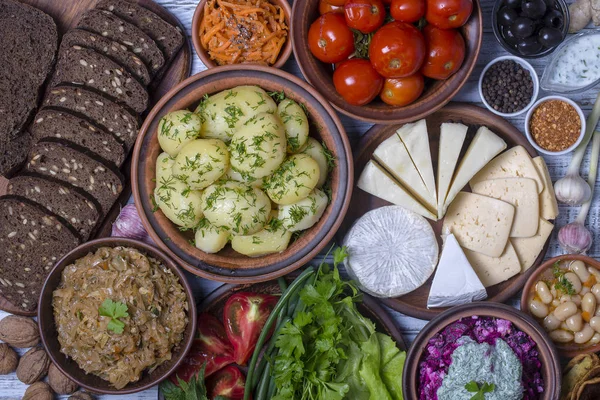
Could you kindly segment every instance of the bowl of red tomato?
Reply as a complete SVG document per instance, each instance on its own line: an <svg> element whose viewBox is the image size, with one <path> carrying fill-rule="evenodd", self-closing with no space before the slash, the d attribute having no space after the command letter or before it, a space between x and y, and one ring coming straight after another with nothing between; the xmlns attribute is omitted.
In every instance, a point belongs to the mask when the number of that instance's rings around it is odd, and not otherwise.
<svg viewBox="0 0 600 400"><path fill-rule="evenodd" d="M305 78L339 111L354 118L372 123L395 124L422 118L444 106L464 85L474 68L482 42L482 15L478 0L307 0L294 2L292 13L292 42L294 54Z"/></svg>

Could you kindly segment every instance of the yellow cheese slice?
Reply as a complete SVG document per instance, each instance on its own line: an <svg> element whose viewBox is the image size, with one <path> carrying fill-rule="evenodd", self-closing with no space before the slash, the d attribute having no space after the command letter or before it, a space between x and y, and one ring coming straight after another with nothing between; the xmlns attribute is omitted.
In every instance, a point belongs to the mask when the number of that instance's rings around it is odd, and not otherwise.
<svg viewBox="0 0 600 400"><path fill-rule="evenodd" d="M444 204L450 185L468 129L465 125L457 123L442 123L440 129L440 135L438 155L437 178L438 217L441 218Z"/></svg>
<svg viewBox="0 0 600 400"><path fill-rule="evenodd" d="M540 195L540 211L541 217L547 220L554 220L559 214L558 206L554 190L547 166L544 160L541 156L533 158L533 162L537 169L538 173L542 179L544 185L544 189Z"/></svg>
<svg viewBox="0 0 600 400"><path fill-rule="evenodd" d="M521 272L521 265L515 250L512 244L508 242L502 254L498 257L490 257L483 254L471 251L467 249L463 249L466 257L482 283L486 288L497 284L507 280Z"/></svg>
<svg viewBox="0 0 600 400"><path fill-rule="evenodd" d="M510 240L516 252L521 265L521 272L524 272L530 268L534 263L543 249L548 238L551 235L554 225L542 218L540 218L538 231L535 236L528 238L511 238Z"/></svg>
<svg viewBox="0 0 600 400"><path fill-rule="evenodd" d="M472 192L507 202L515 207L515 216L509 237L531 237L537 234L539 221L539 196L537 190L537 186L534 180L526 178L505 178L501 179L495 179L479 182L472 186Z"/></svg>
<svg viewBox="0 0 600 400"><path fill-rule="evenodd" d="M535 179L538 193L541 193L544 188L544 184L528 152L521 146L516 146L503 153L487 164L485 168L481 169L469 182L471 186L479 182L492 179L505 178L517 178L515 177Z"/></svg>
<svg viewBox="0 0 600 400"><path fill-rule="evenodd" d="M508 241L515 214L514 206L506 202L492 198L472 193L460 192L449 208L444 220L442 232L447 233L453 233L461 246L470 250L484 254L490 257L499 257L503 252Z"/></svg>

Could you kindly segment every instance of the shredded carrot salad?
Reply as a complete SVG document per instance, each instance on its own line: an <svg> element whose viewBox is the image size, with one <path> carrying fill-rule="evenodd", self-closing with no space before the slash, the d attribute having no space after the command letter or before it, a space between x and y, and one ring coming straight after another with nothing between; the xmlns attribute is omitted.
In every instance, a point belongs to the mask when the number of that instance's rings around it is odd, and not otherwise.
<svg viewBox="0 0 600 400"><path fill-rule="evenodd" d="M204 12L199 31L202 46L206 49L211 59L219 65L246 63L257 63L271 65L275 63L288 36L288 29L283 8L266 0L208 0L204 7Z"/></svg>

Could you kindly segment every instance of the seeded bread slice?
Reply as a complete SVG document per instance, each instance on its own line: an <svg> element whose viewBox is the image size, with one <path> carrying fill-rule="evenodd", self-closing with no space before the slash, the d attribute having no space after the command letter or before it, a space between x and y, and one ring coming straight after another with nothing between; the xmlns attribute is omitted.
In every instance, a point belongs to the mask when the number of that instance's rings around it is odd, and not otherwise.
<svg viewBox="0 0 600 400"><path fill-rule="evenodd" d="M106 215L117 199L123 188L124 178L119 171L108 166L105 162L90 154L84 154L85 150L69 143L58 140L49 139L37 143L32 149L26 168L29 172L51 177L71 184L83 190L94 198L100 204L102 216Z"/></svg>
<svg viewBox="0 0 600 400"><path fill-rule="evenodd" d="M32 144L32 135L27 131L16 138L6 143L0 142L0 175L8 178L14 174L26 161L29 150Z"/></svg>
<svg viewBox="0 0 600 400"><path fill-rule="evenodd" d="M80 87L72 86L58 86L49 91L43 105L45 107L68 110L76 115L84 117L96 125L115 135L124 143L128 152L134 146L139 127L139 123L136 115L125 108L96 93Z"/></svg>
<svg viewBox="0 0 600 400"><path fill-rule="evenodd" d="M137 80L122 67L108 58L92 50L76 46L68 49L61 49L59 60L52 83L52 87L62 84L71 84L80 85L103 94L113 99L118 103L122 103L141 114L148 106L148 92Z"/></svg>
<svg viewBox="0 0 600 400"><path fill-rule="evenodd" d="M72 29L63 36L61 43L61 47L70 48L74 46L80 46L94 50L110 58L122 66L142 83L147 86L151 80L148 70L144 62L124 45L106 38L98 34L79 29Z"/></svg>
<svg viewBox="0 0 600 400"><path fill-rule="evenodd" d="M179 28L169 23L150 10L139 5L125 0L102 0L97 4L97 8L109 11L126 21L138 27L156 42L158 46L164 53L167 63L174 58L184 43L184 38Z"/></svg>
<svg viewBox="0 0 600 400"><path fill-rule="evenodd" d="M150 37L137 27L125 21L108 11L93 9L84 13L77 26L79 28L94 32L110 39L118 42L126 46L143 60L150 72L152 77L162 68L165 63L165 59L163 53L154 41Z"/></svg>
<svg viewBox="0 0 600 400"><path fill-rule="evenodd" d="M37 304L41 289L45 279L53 266L60 258L80 243L79 238L56 216L33 203L25 199L13 196L2 196L0 200L0 263L0 294L16 305L27 311L33 311L37 308Z"/></svg>
<svg viewBox="0 0 600 400"><path fill-rule="evenodd" d="M66 111L62 111L49 109L43 109L36 116L34 122L30 128L36 142L48 138L55 138L64 139L83 147L118 166L121 166L126 157L126 150L123 143L114 135L96 126L94 126L82 119Z"/></svg>
<svg viewBox="0 0 600 400"><path fill-rule="evenodd" d="M77 231L83 240L87 240L90 236L100 217L100 208L87 193L67 183L56 180L51 178L34 175L20 175L10 179L7 194L23 197L38 204L53 213L61 217L70 224L71 227Z"/></svg>

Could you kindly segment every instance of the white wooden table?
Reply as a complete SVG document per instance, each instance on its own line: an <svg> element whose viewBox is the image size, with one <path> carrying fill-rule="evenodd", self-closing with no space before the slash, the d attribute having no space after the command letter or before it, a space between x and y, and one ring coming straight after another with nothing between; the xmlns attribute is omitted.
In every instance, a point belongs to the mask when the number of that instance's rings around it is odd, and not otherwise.
<svg viewBox="0 0 600 400"><path fill-rule="evenodd" d="M477 81L484 66L494 58L507 53L496 40L493 34L491 24L491 11L495 0L481 0L484 21L484 33L482 49L475 69L468 82L454 99L454 101L475 103L483 108L477 89ZM155 0L174 14L185 25L190 42L192 19L198 0ZM400 328L408 345L412 342L417 334L427 322L389 310ZM12 374L0 377L0 400L19 400L27 387ZM352 144L370 128L370 124L357 121L339 114ZM563 176L572 156L545 157L553 182ZM188 275L199 300L221 284ZM600 89L600 86L577 95L569 96L580 105L587 115ZM600 190L596 190L594 202L588 218L588 224L594 232L600 229ZM158 396L158 389L154 388L137 394L124 396L97 396L100 400L119 399L157 400ZM579 209L560 205L560 213L555 226L560 227L573 220ZM562 254L556 239L557 228L554 230L547 258ZM292 55L283 69L299 77L303 77ZM193 51L192 75L207 69ZM545 58L530 60L540 77L549 57ZM588 254L593 257L600 257L600 237L595 234L595 241ZM523 132L524 115L510 120L517 128ZM589 155L584 159L583 172L589 169ZM516 296L510 303L518 308L519 301ZM0 320L7 314L0 311ZM67 399L69 396L60 396L59 399ZM547 95L541 90L540 97ZM289 0L291 4L295 0Z"/></svg>

